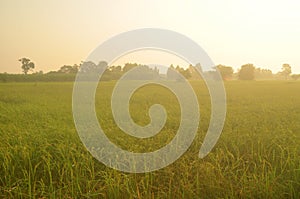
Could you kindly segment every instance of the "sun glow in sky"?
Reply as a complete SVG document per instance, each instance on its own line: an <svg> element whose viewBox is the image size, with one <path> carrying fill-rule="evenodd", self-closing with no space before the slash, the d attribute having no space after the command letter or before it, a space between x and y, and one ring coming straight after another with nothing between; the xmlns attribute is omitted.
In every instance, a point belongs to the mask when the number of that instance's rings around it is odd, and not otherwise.
<svg viewBox="0 0 300 199"><path fill-rule="evenodd" d="M142 0L114 0L110 1L98 0L89 1L77 0L68 0L64 1L54 0L50 1L30 0L26 1L8 0L0 0L0 23L1 27L0 48L0 72L21 73L19 58L28 56L36 65L36 71L42 70L46 72L59 69L64 64L78 64L85 59L92 50L107 39L122 32L145 27L169 29L183 34L192 39L204 48L215 64L222 64L232 66L235 70L245 63L252 63L258 67L271 69L275 72L279 71L283 63L289 63L294 73L300 73L300 1L294 0L279 1L259 0L246 1L238 0L225 0L214 1L210 0L180 1L171 0L165 1L154 0L150 1ZM149 57L146 52L139 57ZM176 62L176 59L170 59L170 62ZM163 60L159 57L158 64ZM127 62L125 58L120 60Z"/></svg>

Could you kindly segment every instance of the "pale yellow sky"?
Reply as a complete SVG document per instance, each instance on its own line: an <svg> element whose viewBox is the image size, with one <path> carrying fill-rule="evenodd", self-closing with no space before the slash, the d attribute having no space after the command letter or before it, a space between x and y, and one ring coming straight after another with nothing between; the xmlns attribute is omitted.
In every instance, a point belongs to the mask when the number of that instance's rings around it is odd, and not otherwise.
<svg viewBox="0 0 300 199"><path fill-rule="evenodd" d="M42 70L46 72L57 69L64 64L78 64L87 57L90 52L102 42L115 35L129 30L148 27L169 29L184 34L195 41L204 48L215 63L228 65L237 69L243 64L252 63L258 67L269 68L276 72L280 70L282 63L289 63L295 73L300 73L300 2L296 0L277 1L259 0L246 1L238 0L222 0L216 1L210 0L180 1L170 0L166 1L152 0L114 0L110 1L98 0L89 1L77 0L68 0L64 1L54 0L49 1L35 0L0 0L0 23L1 27L0 48L0 72L21 73L20 64L17 60L22 57L27 57L35 62L37 71ZM145 55L139 54L140 56L149 57L146 51Z"/></svg>

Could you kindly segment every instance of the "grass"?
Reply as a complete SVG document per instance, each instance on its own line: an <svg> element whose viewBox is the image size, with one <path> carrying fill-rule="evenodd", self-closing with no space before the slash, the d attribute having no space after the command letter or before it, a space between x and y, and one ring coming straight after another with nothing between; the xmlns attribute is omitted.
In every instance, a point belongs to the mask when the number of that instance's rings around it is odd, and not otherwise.
<svg viewBox="0 0 300 199"><path fill-rule="evenodd" d="M167 167L157 171L143 174L132 174L120 172L107 167L92 157L82 144L77 134L73 121L72 112L72 83L6 83L0 84L0 198L300 198L300 82L280 81L268 81L246 82L234 81L225 83L228 107L227 116L223 132L217 144L211 153L203 159L198 159L198 153L209 123L210 109L210 101L205 85L200 81L191 82L198 95L201 112L200 127L196 138L187 152L179 159ZM152 151L160 148L170 141L176 132L180 115L179 106L174 96L164 88L152 85L141 88L132 98L130 110L134 121L141 125L145 125L149 120L147 109L154 103L158 102L164 105L167 110L168 118L166 125L162 131L154 137L143 140L131 137L121 132L115 125L110 109L110 95L115 82L102 82L96 96L96 107L99 121L110 139L126 150L137 151Z"/></svg>

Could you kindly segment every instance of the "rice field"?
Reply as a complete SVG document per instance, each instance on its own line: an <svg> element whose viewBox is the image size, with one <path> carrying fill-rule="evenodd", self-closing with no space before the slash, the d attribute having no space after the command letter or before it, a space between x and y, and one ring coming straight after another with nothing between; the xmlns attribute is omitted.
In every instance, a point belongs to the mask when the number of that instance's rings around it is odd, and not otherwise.
<svg viewBox="0 0 300 199"><path fill-rule="evenodd" d="M227 116L222 134L218 142L210 154L203 159L199 159L198 153L207 130L210 117L210 97L204 83L200 81L190 81L199 100L201 118L196 138L187 152L172 164L160 170L149 173L139 174L125 173L107 167L98 161L85 149L75 129L72 112L72 83L0 83L0 198L300 198L300 81L231 81L225 82L227 97ZM144 140L131 137L121 131L114 122L110 108L110 98L115 81L101 82L96 93L96 109L99 122L109 138L123 149L139 152L153 151L162 147L173 138L179 126L180 114L180 108L175 96L169 91L162 87L155 85L151 85L140 88L131 98L130 111L133 119L137 124L144 125L150 122L148 112L149 107L155 103L160 103L166 108L168 117L165 127L155 136Z"/></svg>

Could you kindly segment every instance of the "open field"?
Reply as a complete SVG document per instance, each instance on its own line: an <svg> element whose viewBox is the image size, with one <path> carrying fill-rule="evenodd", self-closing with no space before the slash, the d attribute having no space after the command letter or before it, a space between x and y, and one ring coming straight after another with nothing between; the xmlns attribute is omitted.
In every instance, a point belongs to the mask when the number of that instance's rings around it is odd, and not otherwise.
<svg viewBox="0 0 300 199"><path fill-rule="evenodd" d="M292 81L263 81L243 82L239 81L225 82L228 107L226 120L223 132L217 144L211 153L203 159L198 159L198 153L209 123L210 113L210 101L205 85L199 81L190 82L198 95L201 112L200 127L196 138L187 152L179 159L168 167L151 173L141 174L128 174L111 169L94 159L84 147L78 136L74 125L72 113L72 83L0 83L0 198L300 198L300 82ZM96 107L99 121L110 139L125 149L133 151L152 151L160 148L170 141L177 131L180 115L179 106L174 95L165 89L154 85L143 87L133 95L130 109L133 119L139 124L144 125L149 122L148 109L153 103L159 102L167 108L168 118L165 128L156 136L142 141L128 136L123 133L115 126L110 109L110 95L115 82L101 82L96 98Z"/></svg>

